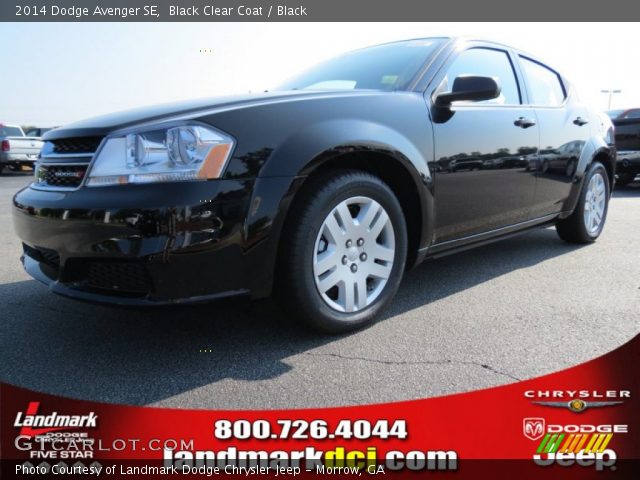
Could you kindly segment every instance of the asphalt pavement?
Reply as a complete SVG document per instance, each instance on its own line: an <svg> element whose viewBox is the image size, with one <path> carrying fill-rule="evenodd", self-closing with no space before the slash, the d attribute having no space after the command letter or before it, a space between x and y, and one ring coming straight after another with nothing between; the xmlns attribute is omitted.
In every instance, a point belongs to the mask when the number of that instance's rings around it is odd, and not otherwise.
<svg viewBox="0 0 640 480"><path fill-rule="evenodd" d="M26 274L18 260L22 249L11 224L11 196L30 181L30 174L6 172L0 178L0 380L44 392L76 398L117 403L188 408L215 408L232 409L313 407L375 403L443 395L510 383L570 367L610 351L640 333L640 182L614 192L604 233L595 245L573 246L559 241L553 228L539 230L422 265L407 275L395 299L372 328L334 338L309 332L288 321L272 301L242 302L139 311L92 305L58 297Z"/></svg>

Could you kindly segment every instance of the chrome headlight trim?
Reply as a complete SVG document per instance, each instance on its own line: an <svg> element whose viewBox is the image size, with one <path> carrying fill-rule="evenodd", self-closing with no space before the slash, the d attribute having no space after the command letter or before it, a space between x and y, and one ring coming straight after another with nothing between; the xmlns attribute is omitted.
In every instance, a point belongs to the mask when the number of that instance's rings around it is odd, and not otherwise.
<svg viewBox="0 0 640 480"><path fill-rule="evenodd" d="M84 184L89 187L129 184L138 184L183 181L199 181L220 178L234 150L236 142L232 136L210 125L196 121L183 121L179 122L162 122L131 127L113 132L104 139L91 162Z"/></svg>

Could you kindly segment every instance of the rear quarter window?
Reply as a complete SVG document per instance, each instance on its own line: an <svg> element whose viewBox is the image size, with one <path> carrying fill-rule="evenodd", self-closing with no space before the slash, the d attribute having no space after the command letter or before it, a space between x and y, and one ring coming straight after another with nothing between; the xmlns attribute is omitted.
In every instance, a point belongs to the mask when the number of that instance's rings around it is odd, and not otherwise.
<svg viewBox="0 0 640 480"><path fill-rule="evenodd" d="M529 103L538 106L558 106L562 104L566 96L564 87L559 75L551 69L533 60L520 56L521 65L522 65L529 89Z"/></svg>

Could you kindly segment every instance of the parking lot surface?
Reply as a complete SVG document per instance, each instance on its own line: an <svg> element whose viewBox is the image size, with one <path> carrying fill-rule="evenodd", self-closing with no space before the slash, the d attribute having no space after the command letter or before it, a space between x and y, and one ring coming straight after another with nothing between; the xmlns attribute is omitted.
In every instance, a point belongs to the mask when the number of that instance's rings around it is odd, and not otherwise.
<svg viewBox="0 0 640 480"><path fill-rule="evenodd" d="M312 407L363 404L429 397L511 383L569 367L604 354L629 340L640 331L640 183L614 191L604 232L597 243L585 247L560 242L553 228L540 230L421 265L407 275L394 302L371 329L333 338L308 332L287 320L276 304L266 301L145 310L129 310L92 305L57 297L25 273L19 261L22 247L11 226L11 196L31 180L27 172L0 175L0 378L6 382L44 392L76 398L117 403L188 408L216 408L227 409Z"/></svg>

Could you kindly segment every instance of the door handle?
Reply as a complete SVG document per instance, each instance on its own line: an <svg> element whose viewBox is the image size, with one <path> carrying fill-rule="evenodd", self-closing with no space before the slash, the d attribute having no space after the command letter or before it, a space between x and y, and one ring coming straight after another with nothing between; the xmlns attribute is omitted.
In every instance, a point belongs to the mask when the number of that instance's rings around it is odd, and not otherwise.
<svg viewBox="0 0 640 480"><path fill-rule="evenodd" d="M578 126L582 126L588 123L588 120L586 120L581 117L577 117L577 118L573 120L573 123Z"/></svg>
<svg viewBox="0 0 640 480"><path fill-rule="evenodd" d="M534 120L528 119L524 117L519 117L518 119L514 121L514 125L519 127L522 128L528 128L537 124Z"/></svg>

